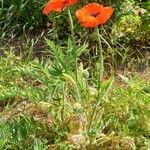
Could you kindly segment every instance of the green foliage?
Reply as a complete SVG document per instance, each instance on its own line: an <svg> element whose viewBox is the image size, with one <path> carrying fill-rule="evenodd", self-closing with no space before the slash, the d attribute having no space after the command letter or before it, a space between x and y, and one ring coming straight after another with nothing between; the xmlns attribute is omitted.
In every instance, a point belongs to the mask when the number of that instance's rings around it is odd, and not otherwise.
<svg viewBox="0 0 150 150"><path fill-rule="evenodd" d="M41 12L43 4L46 2L44 1L42 1L38 2L34 0L13 0L7 1L3 0L1 1L0 18L1 18L0 23L0 35L4 37L6 33L6 35L7 35L13 31L16 31L13 33L18 33L18 31L22 31L25 29L32 29L37 26L42 26L44 21L44 18Z"/></svg>
<svg viewBox="0 0 150 150"><path fill-rule="evenodd" d="M99 79L99 66L97 69L97 73L93 70L84 67L82 63L76 69L73 50L76 50L79 57L86 49L86 44L81 48L72 49L72 44L68 40L68 48L63 51L63 47L56 45L52 41L46 40L49 46L53 55L52 60L42 61L35 59L31 61L24 61L18 57L14 56L12 52L8 53L8 52L1 58L0 62L1 73L0 77L1 83L0 85L1 89L1 102L4 105L13 98L17 103L18 99L29 101L36 104L36 109L39 110L38 115L36 116L27 117L25 113L26 109L20 113L19 118L14 115L18 114L13 111L16 110L20 110L19 106L15 105L15 109L8 104L9 109L4 107L6 115L1 112L0 114L1 124L0 137L1 149L12 149L45 149L57 147L60 149L74 148L93 147L105 149L108 145L114 146L116 139L121 139L118 141L133 147L130 149L148 147L148 137L150 132L149 119L149 101L150 95L143 90L146 85L143 81L137 78L128 78L122 75L120 77L124 83L122 87L114 84L115 82L113 76L104 81L97 80ZM45 122L37 121L41 113L46 109L49 104L50 106L48 113L52 116L53 126L48 127ZM80 137L84 141L85 145L75 144L69 139L76 135ZM33 115L38 112L32 107ZM14 116L8 121L7 116L12 115ZM79 119L74 122L74 116ZM64 56L68 56L66 60Z"/></svg>
<svg viewBox="0 0 150 150"><path fill-rule="evenodd" d="M70 35L71 31L68 25L69 20L65 9L61 14L53 13L49 16L50 22L45 21L45 17L41 12L45 0L38 2L34 0L11 0L7 2L2 0L0 12L0 31L1 39L9 39L10 35L16 34L23 30L36 28L37 26L50 25L48 34L45 40L46 46L44 50L50 56L39 58L31 57L35 45L39 38L30 40L29 37L24 45L26 52L19 54L2 47L2 54L0 54L0 149L25 150L23 149L34 150L57 149L64 150L71 149L96 150L98 149L107 150L111 149L116 150L120 149L124 150L145 149L149 149L150 123L150 108L149 77L146 81L132 74L124 75L116 75L115 67L125 64L132 60L131 53L134 51L143 49L148 50L149 18L149 2L145 2L132 0L99 0L93 2L100 2L104 5L113 6L116 11L109 22L99 28L99 39L97 39L97 32L92 29L85 29L80 27L75 18L75 11L86 3L92 2L92 0L81 1L74 7L72 7L71 12L74 24L74 37ZM133 45L133 41L136 43L142 43L138 48ZM148 60L144 56L144 63ZM98 50L97 42L99 42L99 48ZM104 56L104 67L103 64L103 54ZM6 43L7 46L11 43ZM133 68L133 62L131 64Z"/></svg>
<svg viewBox="0 0 150 150"><path fill-rule="evenodd" d="M40 134L38 136L38 133L36 133L41 131L44 132L44 127L40 126L38 127L38 126L32 119L28 118L24 116L20 116L20 120L19 121L15 120L9 124L4 123L0 123L0 133L1 149L12 149L21 150L25 149L44 150L45 148L44 144L48 141L45 139L41 139ZM37 126L38 128L37 130Z"/></svg>

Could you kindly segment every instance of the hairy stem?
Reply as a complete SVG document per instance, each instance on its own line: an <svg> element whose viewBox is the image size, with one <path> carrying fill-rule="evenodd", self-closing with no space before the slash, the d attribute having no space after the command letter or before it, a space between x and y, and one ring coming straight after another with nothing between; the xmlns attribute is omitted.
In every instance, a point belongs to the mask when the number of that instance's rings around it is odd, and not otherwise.
<svg viewBox="0 0 150 150"><path fill-rule="evenodd" d="M68 6L67 12L68 10L68 14L70 26L71 36L73 43L73 49L74 47L73 51L75 60L75 72L76 82L78 80L78 76L77 65L77 53L75 47L75 41L74 30L73 19L71 15L71 13L69 8Z"/></svg>
<svg viewBox="0 0 150 150"><path fill-rule="evenodd" d="M100 104L100 99L101 101L102 96L101 96L99 91L101 86L101 80L103 76L104 70L104 63L103 54L103 50L101 42L101 37L99 32L99 28L97 27L96 26L96 30L98 42L99 57L99 67L97 73L98 71L98 83L97 88L98 92L97 99L97 103L94 107L91 115L91 119L89 123L88 129L90 129L90 128L95 117L96 109Z"/></svg>

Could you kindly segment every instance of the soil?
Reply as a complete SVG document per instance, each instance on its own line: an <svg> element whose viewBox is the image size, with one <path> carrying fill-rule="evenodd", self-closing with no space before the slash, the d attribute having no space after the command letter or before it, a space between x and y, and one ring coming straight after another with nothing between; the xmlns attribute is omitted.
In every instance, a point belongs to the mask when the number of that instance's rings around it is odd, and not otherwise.
<svg viewBox="0 0 150 150"><path fill-rule="evenodd" d="M32 54L34 58L35 57L41 58L43 56L46 45L44 41L44 38L48 36L48 33L49 29L45 27L42 28L40 27L33 30L29 31L27 31L26 34L18 35L11 39L12 40L4 39L2 43L2 47L5 47L6 49L13 48L13 51L14 49L16 55L19 55L20 53L24 54L25 53L30 53L32 50ZM0 54L3 54L3 52L4 51L0 50ZM30 52L28 51L31 50Z"/></svg>

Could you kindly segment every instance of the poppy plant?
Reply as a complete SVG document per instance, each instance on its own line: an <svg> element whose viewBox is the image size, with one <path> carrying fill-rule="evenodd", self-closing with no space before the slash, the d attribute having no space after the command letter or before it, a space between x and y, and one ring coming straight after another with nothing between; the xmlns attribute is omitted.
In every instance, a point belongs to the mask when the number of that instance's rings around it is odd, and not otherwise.
<svg viewBox="0 0 150 150"><path fill-rule="evenodd" d="M104 7L104 6L97 3L91 3L84 6L84 7L76 11L76 17L78 18L81 25L81 26L89 28L92 27L97 27L99 25L106 23L109 19L113 13L113 8L111 7Z"/></svg>
<svg viewBox="0 0 150 150"><path fill-rule="evenodd" d="M56 12L61 12L64 7L73 5L79 0L50 0L45 6L43 10L43 13L47 15L51 12L53 11Z"/></svg>

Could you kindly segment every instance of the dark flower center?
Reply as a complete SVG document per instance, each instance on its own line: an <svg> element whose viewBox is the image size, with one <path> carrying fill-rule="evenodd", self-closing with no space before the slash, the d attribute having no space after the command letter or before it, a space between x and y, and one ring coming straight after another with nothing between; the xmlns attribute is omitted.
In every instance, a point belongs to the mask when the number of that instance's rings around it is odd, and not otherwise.
<svg viewBox="0 0 150 150"><path fill-rule="evenodd" d="M97 12L93 12L89 14L91 16L96 17L101 13Z"/></svg>

